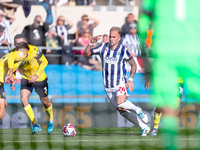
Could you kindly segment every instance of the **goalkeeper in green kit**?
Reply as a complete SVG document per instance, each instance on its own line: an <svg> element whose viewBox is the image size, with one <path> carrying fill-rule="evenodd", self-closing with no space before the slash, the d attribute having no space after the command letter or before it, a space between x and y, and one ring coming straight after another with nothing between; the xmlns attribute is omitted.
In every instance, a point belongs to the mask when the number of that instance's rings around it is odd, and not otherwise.
<svg viewBox="0 0 200 150"><path fill-rule="evenodd" d="M152 73L151 71L152 78L153 92L152 105L163 109L163 116L162 121L163 129L164 145L166 149L178 149L177 140L177 133L178 121L174 114L176 110L176 107L178 102L176 97L179 89L177 87L177 78L180 77L182 78L187 87L189 92L186 96L191 98L195 98L196 100L200 100L200 30L200 4L199 0L142 0L142 12L139 17L139 22L140 26L138 27L139 35L142 39L146 39L146 30L149 23L153 24L154 28L153 47L153 57L154 61L151 67Z"/></svg>

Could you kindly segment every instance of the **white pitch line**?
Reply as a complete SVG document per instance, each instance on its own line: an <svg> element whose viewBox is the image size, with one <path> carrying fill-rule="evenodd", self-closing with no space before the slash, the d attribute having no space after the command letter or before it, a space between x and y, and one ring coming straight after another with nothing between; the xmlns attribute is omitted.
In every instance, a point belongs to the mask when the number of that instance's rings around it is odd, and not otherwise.
<svg viewBox="0 0 200 150"><path fill-rule="evenodd" d="M32 141L0 141L0 143L32 143L30 142L40 143L55 142L59 142L57 143L62 142L124 142L128 141L126 142L133 141L158 141L162 139L122 139L120 140L48 140ZM196 141L199 139L177 139L180 141Z"/></svg>

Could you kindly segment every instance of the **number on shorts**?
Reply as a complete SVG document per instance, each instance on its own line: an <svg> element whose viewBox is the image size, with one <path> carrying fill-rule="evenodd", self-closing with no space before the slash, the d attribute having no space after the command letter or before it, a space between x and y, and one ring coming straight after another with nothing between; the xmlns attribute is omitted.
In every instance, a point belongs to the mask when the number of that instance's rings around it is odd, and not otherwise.
<svg viewBox="0 0 200 150"><path fill-rule="evenodd" d="M118 91L122 93L123 92L125 92L125 88L123 87L119 87Z"/></svg>
<svg viewBox="0 0 200 150"><path fill-rule="evenodd" d="M47 87L44 87L45 93L47 93Z"/></svg>

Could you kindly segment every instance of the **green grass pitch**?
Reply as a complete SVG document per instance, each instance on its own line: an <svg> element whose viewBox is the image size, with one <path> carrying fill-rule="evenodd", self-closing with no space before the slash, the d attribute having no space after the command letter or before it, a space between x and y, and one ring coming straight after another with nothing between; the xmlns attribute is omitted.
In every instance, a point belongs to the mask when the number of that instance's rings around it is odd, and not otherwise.
<svg viewBox="0 0 200 150"><path fill-rule="evenodd" d="M160 131L158 136L153 137L149 135L145 137L140 136L141 133L140 128L87 128L77 129L77 134L73 137L65 137L63 136L61 128L55 128L51 134L47 134L46 129L47 128L43 128L42 131L33 136L31 133L31 129L0 129L0 150L14 150L18 149L23 150L60 150L64 149L69 150L134 150L132 149L141 150L158 150L163 149L162 142L167 142L162 140L162 132ZM196 128L179 128L179 135L178 140L181 150L196 150L198 147L198 139L197 134L198 132Z"/></svg>

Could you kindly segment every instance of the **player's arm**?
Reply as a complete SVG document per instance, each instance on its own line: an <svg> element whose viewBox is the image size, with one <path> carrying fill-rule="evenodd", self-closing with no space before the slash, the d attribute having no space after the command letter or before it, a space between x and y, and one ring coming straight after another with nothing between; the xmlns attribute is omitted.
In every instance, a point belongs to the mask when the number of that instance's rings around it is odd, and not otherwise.
<svg viewBox="0 0 200 150"><path fill-rule="evenodd" d="M39 67L36 73L37 74L35 74L29 77L32 78L27 82L32 83L34 83L38 78L44 70L46 67L48 63L47 59L45 57L39 49L38 51L40 52L37 52L38 55L36 59L38 59L39 63L40 61Z"/></svg>
<svg viewBox="0 0 200 150"><path fill-rule="evenodd" d="M133 57L129 60L128 59L128 63L129 63L131 67L130 74L129 78L126 84L126 87L129 88L129 91L132 92L134 88L133 81L133 79L135 75L137 68L136 62L135 61Z"/></svg>
<svg viewBox="0 0 200 150"><path fill-rule="evenodd" d="M130 74L129 78L134 78L137 68L136 62L135 61L133 57L127 62L129 63L131 67Z"/></svg>
<svg viewBox="0 0 200 150"><path fill-rule="evenodd" d="M8 58L8 65L9 71L10 81L13 82L14 82L14 78L13 71L14 71L18 68L21 63L20 61L24 60L26 57L24 53L22 52L16 52L14 53L15 52L11 53L10 54ZM18 63L13 63L16 61L18 61Z"/></svg>
<svg viewBox="0 0 200 150"><path fill-rule="evenodd" d="M98 35L98 36L93 37L86 48L85 49L83 55L84 56L90 56L92 54L91 49L93 44L97 43L99 39L100 39L102 35Z"/></svg>
<svg viewBox="0 0 200 150"><path fill-rule="evenodd" d="M48 64L48 62L44 55L42 53L42 55L39 59L40 64L38 69L36 73L36 74L39 78L40 75L44 70Z"/></svg>

